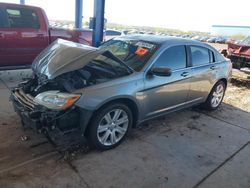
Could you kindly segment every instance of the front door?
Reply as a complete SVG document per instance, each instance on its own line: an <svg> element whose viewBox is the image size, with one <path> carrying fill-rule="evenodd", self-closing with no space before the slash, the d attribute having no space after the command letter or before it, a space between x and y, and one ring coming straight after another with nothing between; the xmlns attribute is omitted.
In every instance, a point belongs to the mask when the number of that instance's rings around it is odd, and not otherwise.
<svg viewBox="0 0 250 188"><path fill-rule="evenodd" d="M191 73L191 68L187 67L187 63L186 46L174 46L165 50L154 63L153 67L164 67L172 69L172 74L169 76L158 76L150 74L147 74L145 78L145 88L144 92L145 100L145 110L146 118L150 118L152 116L159 115L164 112L178 108L185 104L189 90Z"/></svg>

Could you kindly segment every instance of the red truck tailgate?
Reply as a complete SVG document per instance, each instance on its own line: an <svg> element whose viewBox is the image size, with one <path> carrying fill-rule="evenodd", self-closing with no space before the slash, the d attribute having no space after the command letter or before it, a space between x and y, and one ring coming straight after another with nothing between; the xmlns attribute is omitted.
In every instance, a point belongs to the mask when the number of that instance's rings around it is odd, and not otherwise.
<svg viewBox="0 0 250 188"><path fill-rule="evenodd" d="M50 42L52 42L57 39L59 38L75 42L83 44L90 45L92 44L92 31L90 30L78 30L74 29L72 30L60 28L50 28Z"/></svg>

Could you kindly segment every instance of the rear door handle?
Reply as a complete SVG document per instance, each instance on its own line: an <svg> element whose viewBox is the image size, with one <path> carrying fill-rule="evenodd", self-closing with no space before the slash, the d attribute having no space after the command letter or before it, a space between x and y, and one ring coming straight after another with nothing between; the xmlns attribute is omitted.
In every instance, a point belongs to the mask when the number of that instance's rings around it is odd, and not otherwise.
<svg viewBox="0 0 250 188"><path fill-rule="evenodd" d="M187 77L189 74L189 72L184 72L180 75L183 77Z"/></svg>
<svg viewBox="0 0 250 188"><path fill-rule="evenodd" d="M215 70L217 67L213 65L213 66L210 67L211 70Z"/></svg>

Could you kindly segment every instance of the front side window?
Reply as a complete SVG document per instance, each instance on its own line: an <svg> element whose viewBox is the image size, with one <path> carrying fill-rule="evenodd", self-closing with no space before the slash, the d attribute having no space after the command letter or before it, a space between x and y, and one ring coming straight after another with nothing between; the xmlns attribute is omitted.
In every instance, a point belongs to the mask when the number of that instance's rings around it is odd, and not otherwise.
<svg viewBox="0 0 250 188"><path fill-rule="evenodd" d="M8 22L9 22L9 27L12 28L34 28L38 29L40 26L38 16L35 11L30 9L24 8L21 9L17 8L7 8L6 10Z"/></svg>
<svg viewBox="0 0 250 188"><path fill-rule="evenodd" d="M161 54L159 58L157 60L155 64L155 67L164 67L169 68L173 70L182 69L182 68L186 68L186 53L185 46L174 46L169 48Z"/></svg>
<svg viewBox="0 0 250 188"><path fill-rule="evenodd" d="M211 62L210 57L209 50L207 48L195 46L191 46L190 48L191 50L191 54L192 62L193 66L195 66L207 64Z"/></svg>

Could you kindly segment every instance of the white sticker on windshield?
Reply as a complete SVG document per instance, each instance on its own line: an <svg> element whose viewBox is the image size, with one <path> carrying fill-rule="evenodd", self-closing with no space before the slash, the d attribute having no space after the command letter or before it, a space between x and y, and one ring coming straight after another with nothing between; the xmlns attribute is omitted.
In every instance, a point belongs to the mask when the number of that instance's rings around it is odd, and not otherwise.
<svg viewBox="0 0 250 188"><path fill-rule="evenodd" d="M139 42L136 43L137 46L146 48L150 49L154 47L154 45L149 43L139 41Z"/></svg>

